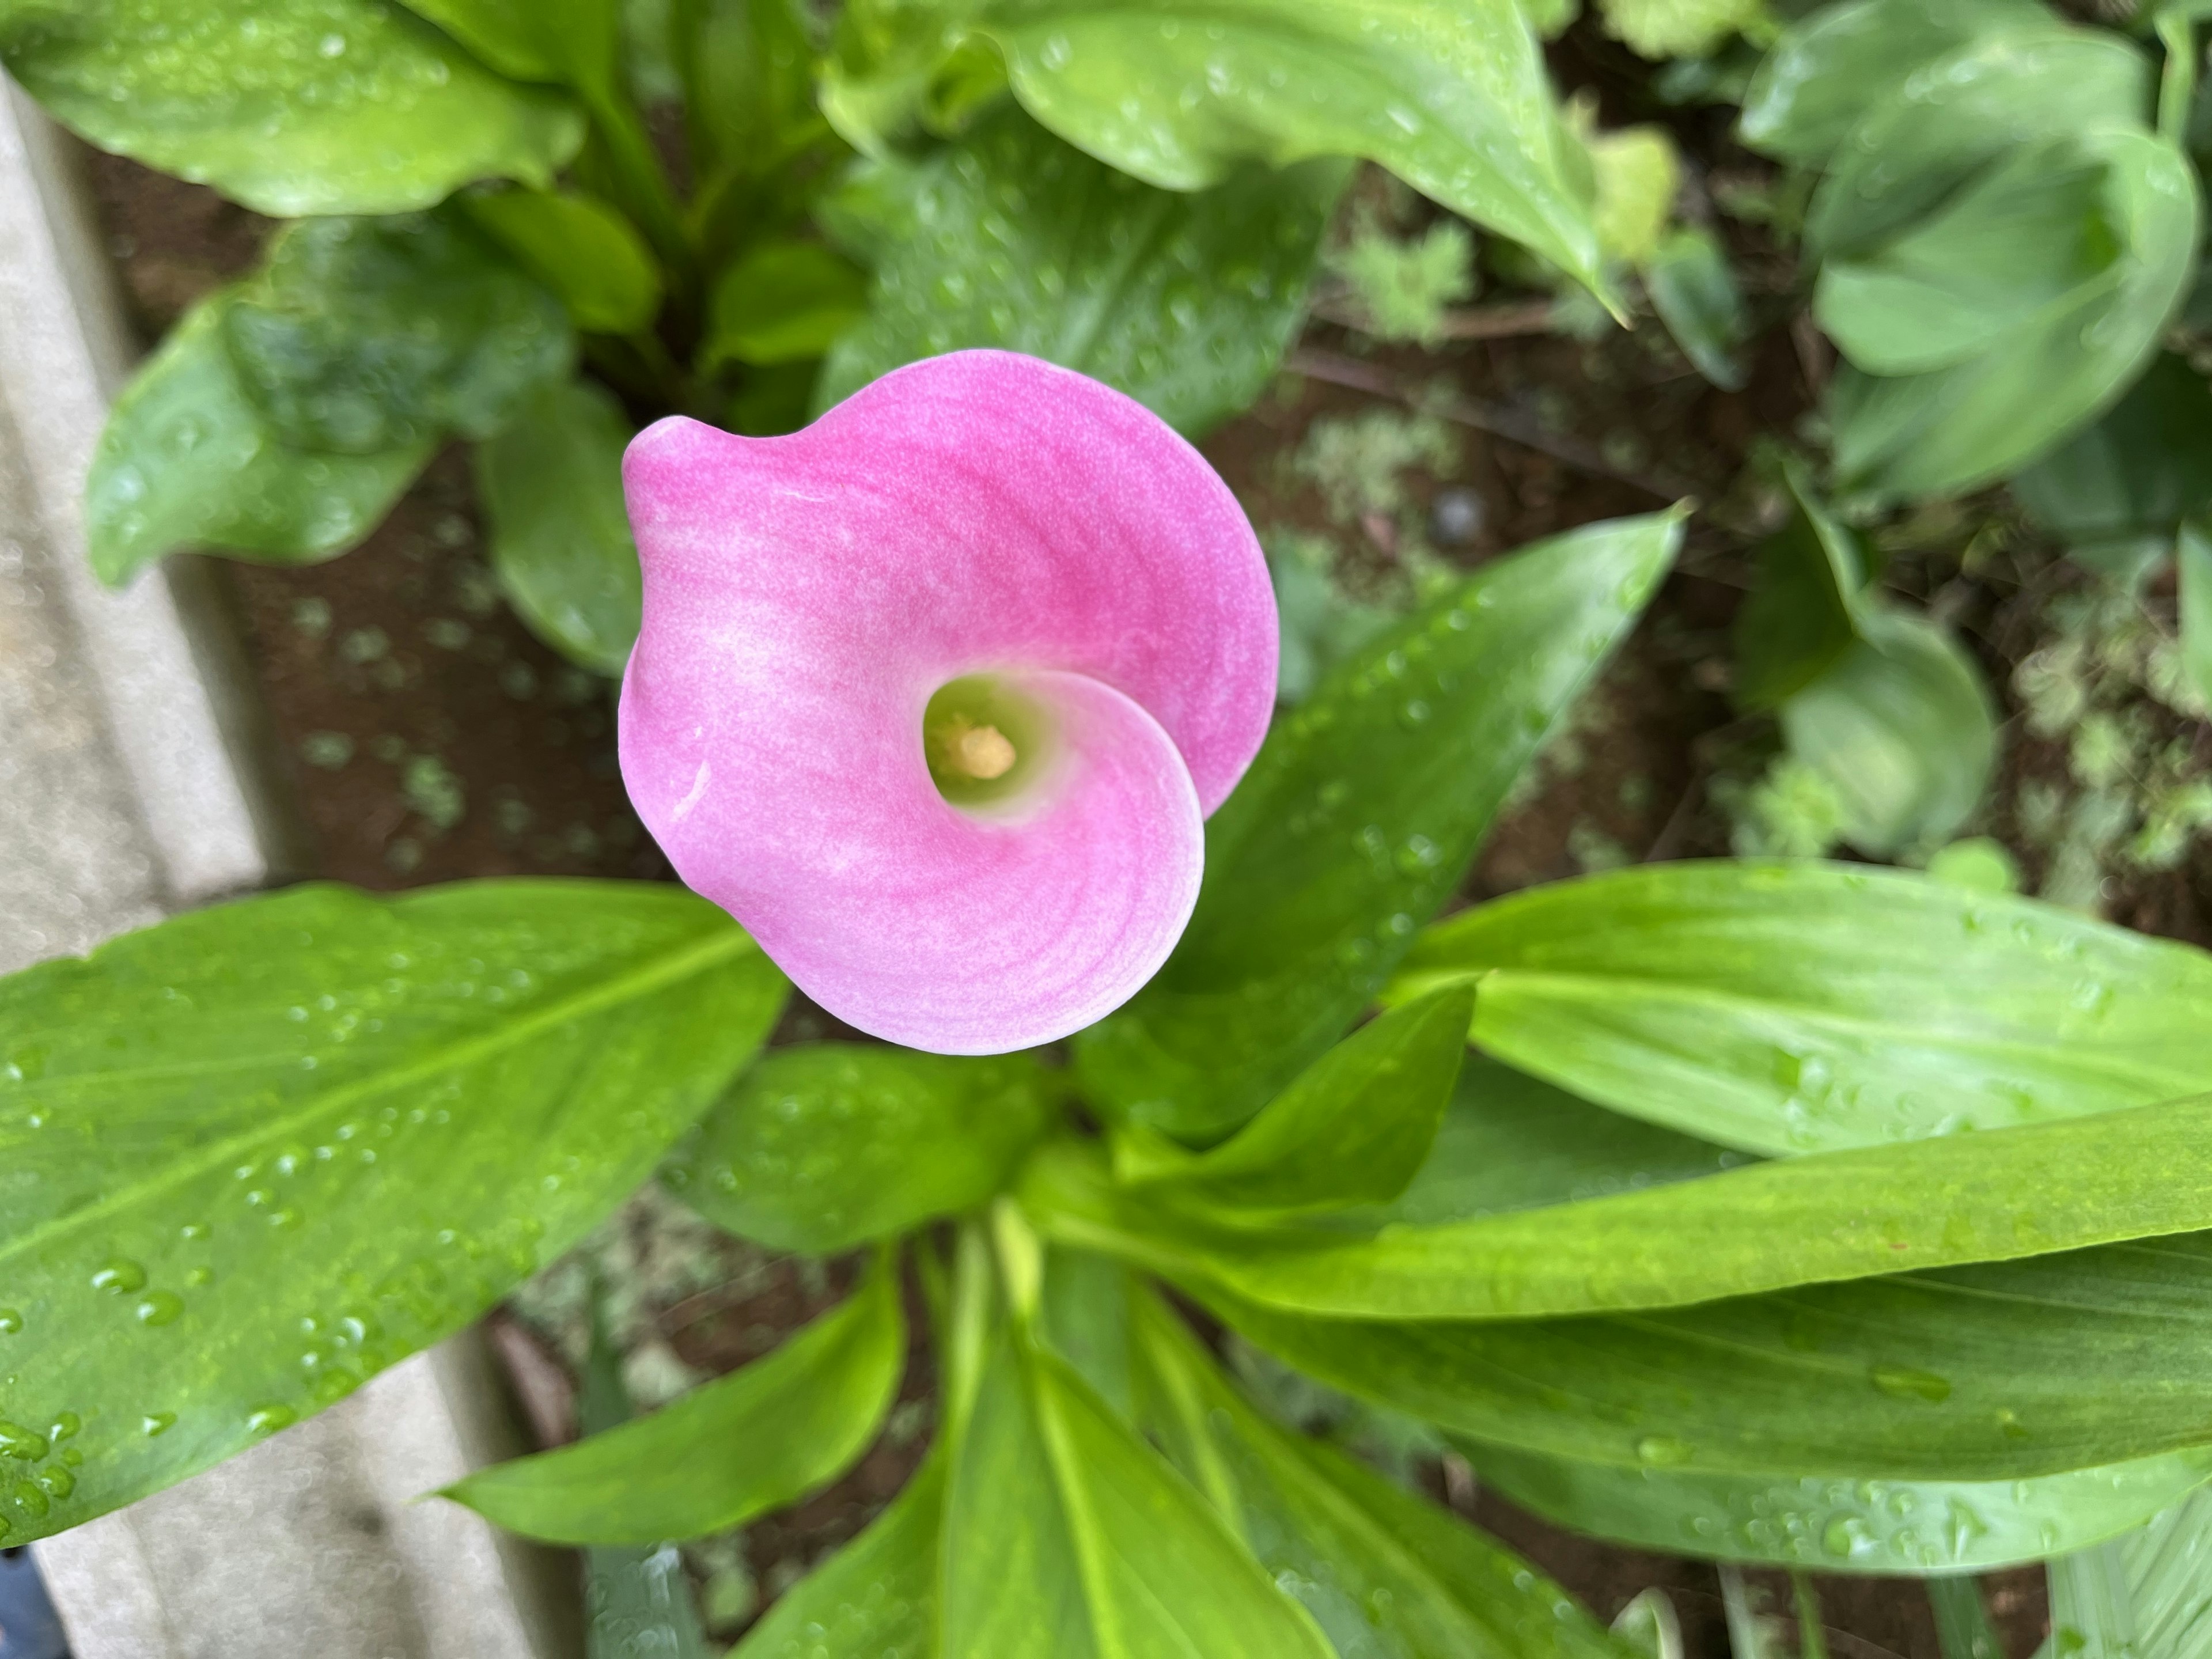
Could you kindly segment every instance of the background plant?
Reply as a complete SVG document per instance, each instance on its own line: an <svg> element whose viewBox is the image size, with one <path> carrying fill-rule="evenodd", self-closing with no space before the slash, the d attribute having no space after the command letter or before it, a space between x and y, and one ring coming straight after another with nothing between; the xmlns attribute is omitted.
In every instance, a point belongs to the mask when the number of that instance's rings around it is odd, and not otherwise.
<svg viewBox="0 0 2212 1659"><path fill-rule="evenodd" d="M2156 1569L2198 1535L2205 1452L2191 1152L2203 1129L2204 958L2006 896L2013 874L1969 842L1998 748L1990 690L1950 617L1891 578L1931 544L1966 562L2029 526L2094 568L2058 645L2021 669L2033 719L2065 749L2069 785L2026 828L2052 848L2046 896L2087 908L2113 860L2171 860L2209 817L2200 777L2141 698L2201 717L2207 678L2196 270L2195 24L2183 7L2093 27L2035 6L1604 7L1594 26L1648 58L1655 106L1726 100L1779 171L1735 194L1694 173L1657 120L1607 130L1547 88L1531 9L1337 6L1316 45L1306 9L851 5L831 24L775 0L675 5L663 29L605 5L0 6L0 58L85 136L289 218L262 271L197 307L118 404L87 501L96 562L113 580L184 545L289 562L350 546L447 439L472 442L501 584L534 629L590 669L618 671L635 626L636 578L613 468L635 426L665 410L776 432L902 361L963 344L1007 344L1085 368L1197 432L1261 394L1316 295L1359 344L1512 325L1597 333L1643 314L1723 387L1806 319L1841 356L1816 422L1786 432L1710 518L1751 559L1731 689L1755 738L1738 778L1743 849L1934 860L1931 877L1767 863L1638 868L1494 902L1437 925L1492 820L1677 550L1670 519L1603 526L1468 576L1434 552L1398 475L1438 458L1441 407L1317 428L1296 461L1343 527L1385 526L1407 556L1364 586L1310 543L1275 546L1298 705L1212 831L1200 916L1156 984L1054 1064L760 1045L783 989L741 933L673 891L490 883L382 902L313 889L186 918L0 992L1 1337L30 1354L1 1397L9 1543L57 1530L252 1443L461 1323L563 1251L651 1172L734 1234L810 1254L878 1247L852 1298L777 1354L631 1425L601 1365L582 1446L483 1475L459 1494L510 1526L596 1546L607 1583L834 1476L887 1413L907 1319L925 1311L939 1372L934 1449L905 1497L764 1620L746 1650L1137 1651L1599 1653L1626 1649L1478 1534L1279 1421L1183 1312L1419 1431L1532 1509L1609 1538L1744 1563L1942 1574L2060 1554L2053 1604L2093 1641L2185 1643L2199 1609ZM1379 163L1449 215L1389 190L1340 214L1355 157ZM1974 1651L1977 1602L1931 1579L1958 1651ZM683 142L653 126L654 85L682 90ZM1730 1622L1765 1639L1736 1578ZM1754 223L1784 268L1742 259Z"/></svg>

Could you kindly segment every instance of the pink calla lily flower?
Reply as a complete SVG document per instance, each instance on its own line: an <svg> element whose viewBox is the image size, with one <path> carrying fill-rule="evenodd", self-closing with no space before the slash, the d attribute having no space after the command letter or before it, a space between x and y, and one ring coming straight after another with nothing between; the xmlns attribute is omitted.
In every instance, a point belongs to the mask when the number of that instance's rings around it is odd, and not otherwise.
<svg viewBox="0 0 2212 1659"><path fill-rule="evenodd" d="M1200 883L1204 818L1224 799L1258 750L1273 706L1278 639L1273 598L1261 550L1232 494L1187 441L1133 400L1084 376L1018 354L969 350L886 374L793 436L748 440L680 416L659 421L629 446L623 477L644 574L644 617L620 699L620 764L635 806L687 884L732 914L802 989L841 1020L901 1044L947 1054L1006 1052L1066 1036L1121 1005L1160 967L1188 922Z"/></svg>

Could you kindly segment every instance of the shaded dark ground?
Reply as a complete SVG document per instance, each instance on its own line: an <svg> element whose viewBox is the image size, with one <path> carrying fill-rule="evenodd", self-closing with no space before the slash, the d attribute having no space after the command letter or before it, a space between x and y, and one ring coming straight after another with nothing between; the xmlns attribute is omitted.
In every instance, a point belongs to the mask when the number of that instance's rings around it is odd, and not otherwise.
<svg viewBox="0 0 2212 1659"><path fill-rule="evenodd" d="M1548 336L1464 342L1431 353L1360 353L1341 329L1316 324L1306 348L1349 362L1386 395L1294 376L1205 447L1262 525L1328 528L1320 495L1284 465L1319 418L1389 405L1389 387L1413 397L1438 380L1537 438L1532 444L1459 424L1450 482L1480 498L1484 524L1449 556L1471 564L1571 525L1657 507L1681 483L1707 502L1682 563L1572 734L1572 763L1547 764L1542 785L1500 825L1468 889L1474 898L1578 872L1593 833L1633 860L1725 853L1729 827L1710 789L1717 767L1747 735L1727 701L1728 629L1749 571L1745 552L1759 503L1732 494L1757 434L1792 429L1825 367L1819 346L1770 328L1746 392L1714 392L1650 327L1588 344ZM518 874L665 875L665 866L628 809L617 771L607 690L535 641L497 600L485 563L465 453L446 453L367 544L342 559L306 569L221 567L250 644L313 845L313 873L381 890L467 877ZM149 340L198 295L252 262L267 225L208 193L102 155L89 158L129 298ZM1696 1659L1728 1655L1717 1578L1708 1565L1604 1547L1550 1528L1485 1492L1456 1492L1462 1508L1577 1593L1603 1618L1652 1584L1670 1591ZM2048 559L2026 542L1966 577L1941 540L1892 566L1898 585L1942 601L1983 656L1993 684L2008 700L2013 666L2032 648ZM721 1371L754 1358L833 1300L850 1272L781 1262L733 1294L709 1291L656 1312L660 1334L688 1364ZM884 1443L829 1492L749 1529L746 1554L770 1592L863 1525L910 1473L923 1442ZM1838 1659L1937 1659L1933 1627L1919 1587L1906 1581L1817 1580ZM2124 885L2112 914L2144 929L2212 944L2212 873L2201 842L2193 867ZM2039 1571L1995 1578L1991 1597L2015 1659L2030 1652L2047 1626ZM546 1437L561 1435L561 1382L512 1324L501 1334ZM1991 828L2011 840L2008 801L2022 778L2064 775L2057 744L2014 740ZM1345 556L1387 579L1407 514L1352 532ZM1778 311L1787 280L1772 255L1741 246L1756 303ZM833 1024L802 1000L785 1019L778 1041L830 1034ZM1648 118L1648 110L1612 108L1625 94L1603 62L1591 72L1613 118ZM902 1399L928 1400L931 1362L919 1346ZM1756 167L1702 129L1685 135L1730 166ZM1437 479L1413 478L1410 517L1422 517ZM1785 1580L1765 1574L1777 1612L1789 1606Z"/></svg>

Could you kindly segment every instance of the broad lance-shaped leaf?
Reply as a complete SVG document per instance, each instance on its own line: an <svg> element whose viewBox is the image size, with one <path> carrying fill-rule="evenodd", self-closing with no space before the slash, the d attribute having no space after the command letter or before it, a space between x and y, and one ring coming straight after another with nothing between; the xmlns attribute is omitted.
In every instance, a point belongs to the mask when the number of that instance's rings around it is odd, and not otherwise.
<svg viewBox="0 0 2212 1659"><path fill-rule="evenodd" d="M539 390L526 403L506 428L475 452L478 495L489 523L490 562L505 593L530 628L574 662L609 676L619 676L636 639L641 612L642 574L624 507L620 459L635 430L617 399L597 384L581 380Z"/></svg>
<svg viewBox="0 0 2212 1659"><path fill-rule="evenodd" d="M2212 1138L2212 1096L2123 1112L1887 1147L1823 1152L1645 1190L1431 1226L1389 1225L1366 1237L1317 1226L1262 1228L1198 1206L1168 1207L1113 1190L1097 1158L1073 1146L1039 1158L1026 1175L1022 1196L1048 1235L1217 1284L1245 1299L1290 1311L1372 1319L1511 1319L1668 1307L1794 1286L2037 1255L2212 1227L2212 1201L2200 1175Z"/></svg>
<svg viewBox="0 0 2212 1659"><path fill-rule="evenodd" d="M85 512L90 562L102 580L117 585L173 550L205 548L274 563L311 563L342 552L372 531L427 462L435 445L426 438L379 454L348 455L294 447L284 441L247 392L224 339L223 317L240 291L232 287L204 299L186 313L118 398L98 441L86 487Z"/></svg>
<svg viewBox="0 0 2212 1659"><path fill-rule="evenodd" d="M242 286L223 315L224 336L247 393L289 443L349 453L373 453L453 433L479 440L500 431L526 398L565 379L574 363L574 336L560 301L458 213L376 218L317 218L289 227L273 244L265 269Z"/></svg>
<svg viewBox="0 0 2212 1659"><path fill-rule="evenodd" d="M2212 957L2024 899L1969 891L1913 874L1807 861L1711 861L1650 866L1536 889L1478 907L1428 931L1415 946L1389 995L1401 1000L1462 976L1479 980L1473 1038L1483 1049L1590 1100L1711 1140L1772 1154L1832 1149L2117 1110L2212 1091L2212 1046L2203 1039L2203 1011L2212 1005Z"/></svg>
<svg viewBox="0 0 2212 1659"><path fill-rule="evenodd" d="M1996 763L1997 718L1993 699L1973 659L1949 631L1930 619L1868 604L1859 609L1857 637L1830 667L1781 704L1780 722L1790 753L1828 781L1840 805L1844 839L1863 852L1881 856L1930 853L1954 836L1978 808Z"/></svg>
<svg viewBox="0 0 2212 1659"><path fill-rule="evenodd" d="M2202 1234L1933 1273L1826 1285L1662 1311L1548 1321L1387 1322L1315 1319L1265 1310L1194 1282L1187 1288L1249 1339L1323 1382L1477 1439L1576 1462L1762 1475L1991 1481L2050 1475L2212 1444L2212 1237Z"/></svg>
<svg viewBox="0 0 2212 1659"><path fill-rule="evenodd" d="M1735 701L1752 711L1774 708L1804 689L1841 659L1858 639L1869 568L1858 538L1831 515L1812 493L1802 468L1792 463L1784 473L1791 507L1790 520L1759 545L1758 583L1739 611L1734 637L1736 662Z"/></svg>
<svg viewBox="0 0 2212 1659"><path fill-rule="evenodd" d="M1190 927L1161 972L1122 1010L1077 1037L1079 1068L1094 1099L1113 1116L1188 1138L1217 1137L1239 1125L1339 1037L1379 989L1422 923L1460 884L1508 790L1654 593L1680 540L1680 515L1669 513L1586 526L1486 567L1348 659L1298 711L1278 720L1247 776L1207 826L1204 883Z"/></svg>
<svg viewBox="0 0 2212 1659"><path fill-rule="evenodd" d="M1504 1548L1450 1515L1328 1446L1289 1432L1255 1409L1157 1296L1145 1295L1136 1305L1146 1428L1237 1531L1267 1571L1303 1602L1341 1655L1374 1651L1379 1632L1389 1652L1409 1659L1627 1659L1632 1654L1561 1590Z"/></svg>
<svg viewBox="0 0 2212 1659"><path fill-rule="evenodd" d="M866 0L846 9L823 84L823 111L852 143L872 154L919 115L945 124L1006 82L1033 117L1083 150L1161 189L1191 191L1222 184L1241 161L1279 166L1311 156L1356 156L1376 161L1451 210L1528 246L1587 283L1597 284L1600 263L1587 165L1561 124L1537 43L1514 0L1342 0L1322 8L1291 0L1144 0L1133 3L1044 3L1040 0Z"/></svg>
<svg viewBox="0 0 2212 1659"><path fill-rule="evenodd" d="M546 185L582 142L582 120L563 98L502 81L434 27L380 0L80 0L64 7L15 0L0 6L0 62L58 119L94 145L215 189L259 212L276 216L401 212L433 206L469 181L501 176Z"/></svg>
<svg viewBox="0 0 2212 1659"><path fill-rule="evenodd" d="M1281 170L1248 165L1221 187L1196 193L1157 189L1082 153L1011 106L984 119L960 142L918 163L882 162L830 202L830 226L850 247L871 251L875 269L866 319L836 345L815 397L824 408L901 363L955 349L991 345L1041 356L1116 386L1184 432L1200 432L1244 408L1267 386L1298 326L1320 242L1350 172L1344 163L1322 159Z"/></svg>
<svg viewBox="0 0 2212 1659"><path fill-rule="evenodd" d="M1024 1152L1052 1126L1064 1091L1064 1079L1029 1056L944 1056L880 1045L822 1043L779 1048L750 1070L664 1170L663 1181L702 1216L734 1234L783 1249L822 1255L910 1230L934 1218L981 1206L1004 1188Z"/></svg>
<svg viewBox="0 0 2212 1659"><path fill-rule="evenodd" d="M609 882L501 881L430 889L389 901L320 885L198 912L0 981L0 1413L17 1451L0 1489L9 1545L62 1530L182 1479L341 1397L369 1375L459 1328L582 1236L635 1188L756 1049L781 1008L787 985L744 933L712 907L672 887Z"/></svg>
<svg viewBox="0 0 2212 1659"><path fill-rule="evenodd" d="M693 1390L653 1414L592 1436L574 1445L501 1464L470 1476L444 1492L514 1533L569 1544L647 1544L720 1532L798 1499L840 1474L872 1441L896 1394L905 1362L906 1334L895 1259L884 1258L848 1302L799 1332L769 1356Z"/></svg>
<svg viewBox="0 0 2212 1659"><path fill-rule="evenodd" d="M939 1554L946 1479L943 1449L934 1447L908 1485L867 1528L778 1598L728 1659L936 1659Z"/></svg>
<svg viewBox="0 0 2212 1659"><path fill-rule="evenodd" d="M1395 1199L1428 1158L1463 1058L1473 1006L1472 988L1457 986L1386 1014L1328 1051L1230 1140L1202 1154L1192 1154L1164 1138L1135 1127L1115 1146L1114 1166L1117 1180L1168 1203L1239 1215L1291 1216Z"/></svg>
<svg viewBox="0 0 2212 1659"><path fill-rule="evenodd" d="M551 191L519 189L461 198L460 210L534 278L561 299L577 329L623 335L647 328L659 311L664 283L653 255L629 220L598 198L577 191Z"/></svg>
<svg viewBox="0 0 2212 1659"><path fill-rule="evenodd" d="M2021 1480L1936 1481L1781 1479L1587 1463L1537 1455L1462 1439L1459 1445L1482 1481L1559 1524L1636 1547L1739 1562L1810 1567L1824 1572L1905 1574L1979 1571L2018 1565L2102 1540L2140 1524L2212 1478L2212 1449L2200 1449Z"/></svg>
<svg viewBox="0 0 2212 1659"><path fill-rule="evenodd" d="M1739 351L1751 331L1751 324L1735 276L1718 238L1704 228L1675 230L1660 244L1644 274L1647 295L1668 334L1705 380L1725 391L1741 390L1749 377Z"/></svg>
<svg viewBox="0 0 2212 1659"><path fill-rule="evenodd" d="M1761 64L1745 95L1740 134L1749 146L1802 167L1825 163L1874 101L1891 92L1917 68L1978 39L2023 26L2048 25L2051 14L2035 0L1852 0L1815 9L1783 34Z"/></svg>
<svg viewBox="0 0 2212 1659"><path fill-rule="evenodd" d="M995 1345L951 1476L942 1539L941 1648L944 1659L1117 1659L1127 1654L1205 1654L1208 1659L1331 1659L1333 1650L1304 1609L1273 1580L1201 1495L1104 1404L1066 1364L1021 1334L1004 1333Z"/></svg>

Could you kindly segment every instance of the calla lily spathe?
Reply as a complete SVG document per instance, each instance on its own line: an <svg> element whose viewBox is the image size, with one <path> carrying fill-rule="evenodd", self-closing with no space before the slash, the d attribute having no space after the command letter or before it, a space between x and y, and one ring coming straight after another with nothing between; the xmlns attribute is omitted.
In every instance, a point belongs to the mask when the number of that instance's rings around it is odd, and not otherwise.
<svg viewBox="0 0 2212 1659"><path fill-rule="evenodd" d="M621 767L634 805L685 882L733 915L804 991L842 1021L907 1046L946 1053L999 1053L1060 1038L1125 1002L1159 967L1188 921L1203 866L1203 819L1227 796L1260 747L1273 706L1279 636L1264 556L1235 497L1194 448L1142 405L1085 376L1017 354L970 350L896 370L789 437L748 440L678 416L641 433L625 456L624 483L644 573L643 624L624 678L620 713Z"/></svg>

